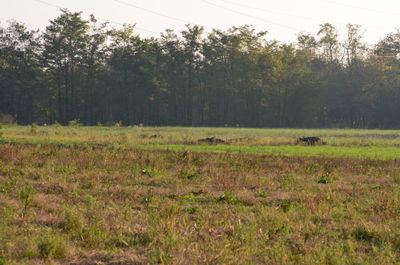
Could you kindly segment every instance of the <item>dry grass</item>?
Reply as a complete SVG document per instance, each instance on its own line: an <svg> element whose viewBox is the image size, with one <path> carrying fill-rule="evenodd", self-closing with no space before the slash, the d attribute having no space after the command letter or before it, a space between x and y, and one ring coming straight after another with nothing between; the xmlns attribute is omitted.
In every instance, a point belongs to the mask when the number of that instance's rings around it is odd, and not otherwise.
<svg viewBox="0 0 400 265"><path fill-rule="evenodd" d="M186 152L168 152L98 148L59 147L40 145L2 144L0 150L0 264L143 264L394 264L400 262L400 219L400 164L399 160L376 161L372 160L288 157L277 157L242 154L213 154Z"/></svg>

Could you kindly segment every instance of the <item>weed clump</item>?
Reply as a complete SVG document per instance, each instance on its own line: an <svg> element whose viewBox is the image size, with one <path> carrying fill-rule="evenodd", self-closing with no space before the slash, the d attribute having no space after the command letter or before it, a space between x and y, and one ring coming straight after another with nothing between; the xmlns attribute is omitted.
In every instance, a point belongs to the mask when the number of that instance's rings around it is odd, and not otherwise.
<svg viewBox="0 0 400 265"><path fill-rule="evenodd" d="M80 119L75 119L70 121L69 120L68 125L71 127L76 127L74 128L82 126L81 122L80 124Z"/></svg>
<svg viewBox="0 0 400 265"><path fill-rule="evenodd" d="M217 201L220 202L224 202L232 204L240 204L241 202L241 200L235 196L233 192L232 191L228 191L223 195L217 198Z"/></svg>
<svg viewBox="0 0 400 265"><path fill-rule="evenodd" d="M194 170L192 169L183 169L181 170L180 170L179 174L179 178L186 179L192 179L200 175Z"/></svg>
<svg viewBox="0 0 400 265"><path fill-rule="evenodd" d="M30 127L30 133L31 135L35 135L39 132L37 130L38 126L34 123L32 123Z"/></svg>
<svg viewBox="0 0 400 265"><path fill-rule="evenodd" d="M383 242L382 238L377 234L371 231L369 231L364 227L359 227L355 229L352 234L356 240L361 241L363 241L367 243L377 245L381 245Z"/></svg>
<svg viewBox="0 0 400 265"><path fill-rule="evenodd" d="M189 214L194 214L198 212L199 210L199 208L197 207L187 207L189 208L185 208L184 211Z"/></svg>
<svg viewBox="0 0 400 265"><path fill-rule="evenodd" d="M36 193L36 192L33 187L29 186L25 186L19 191L18 198L21 203L22 203L23 207L23 212L25 213L32 204L34 196Z"/></svg>
<svg viewBox="0 0 400 265"><path fill-rule="evenodd" d="M193 192L189 192L188 194L182 196L182 199L185 200L192 201L198 199L198 198L202 193L202 191L191 191Z"/></svg>
<svg viewBox="0 0 400 265"><path fill-rule="evenodd" d="M67 208L64 212L63 221L61 225L63 230L77 237L81 237L83 233L84 227L84 219L82 215L77 211L72 210Z"/></svg>
<svg viewBox="0 0 400 265"><path fill-rule="evenodd" d="M286 213L290 211L293 207L294 206L294 202L290 200L289 200L285 199L287 200L282 200L280 204L280 207L284 213Z"/></svg>
<svg viewBox="0 0 400 265"><path fill-rule="evenodd" d="M66 243L62 238L50 236L46 236L48 237L43 238L39 244L38 245L39 256L43 259L49 260L53 258L57 259L61 259L66 257L68 253L68 247Z"/></svg>
<svg viewBox="0 0 400 265"><path fill-rule="evenodd" d="M332 180L328 177L330 176L324 175L320 177L318 181L319 184L328 184L332 182Z"/></svg>

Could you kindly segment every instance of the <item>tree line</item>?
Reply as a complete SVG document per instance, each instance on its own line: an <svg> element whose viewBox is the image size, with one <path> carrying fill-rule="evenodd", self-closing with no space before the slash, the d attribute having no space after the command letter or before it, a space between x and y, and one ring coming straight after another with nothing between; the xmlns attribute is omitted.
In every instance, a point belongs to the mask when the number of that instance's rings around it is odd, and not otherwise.
<svg viewBox="0 0 400 265"><path fill-rule="evenodd" d="M124 125L179 126L299 127L400 128L400 57L400 31L392 32L374 46L368 47L362 40L363 29L358 25L348 24L345 40L340 40L336 28L328 23L322 24L316 34L299 33L296 43L282 43L275 40L268 40L266 31L257 31L250 26L233 27L225 31L216 29L207 33L199 25L188 25L180 33L168 29L156 38L143 38L136 34L132 25L126 25L121 29L110 29L107 23L99 23L94 16L85 21L81 13L62 10L60 15L51 21L44 31L33 31L15 20L0 26L0 113L13 115L19 124L44 123L50 124L56 122L63 124L79 119L84 125L109 124L119 122Z"/></svg>

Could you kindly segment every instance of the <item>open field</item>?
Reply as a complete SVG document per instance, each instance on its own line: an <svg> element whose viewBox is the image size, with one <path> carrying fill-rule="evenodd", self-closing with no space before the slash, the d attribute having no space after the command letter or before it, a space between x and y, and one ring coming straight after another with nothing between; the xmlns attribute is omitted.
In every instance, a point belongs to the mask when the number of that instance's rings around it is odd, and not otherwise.
<svg viewBox="0 0 400 265"><path fill-rule="evenodd" d="M54 126L3 126L3 136L0 140L4 143L23 143L77 146L99 146L112 148L179 151L218 152L236 152L267 155L294 156L310 156L383 159L395 159L400 158L400 131L392 130L350 130L331 129L327 130L285 129L205 128L161 127L126 127L122 128L106 127L68 127ZM296 139L303 136L320 136L326 144L315 146L298 145ZM214 137L224 140L226 144L211 145L199 144L198 140L207 137Z"/></svg>
<svg viewBox="0 0 400 265"><path fill-rule="evenodd" d="M211 128L132 128L36 126L3 126L0 148L0 264L278 264L400 264L400 131L356 130L279 130ZM295 145L296 137L311 135L321 136L327 144L315 146ZM222 139L228 143L219 145L198 145L198 139L212 136Z"/></svg>

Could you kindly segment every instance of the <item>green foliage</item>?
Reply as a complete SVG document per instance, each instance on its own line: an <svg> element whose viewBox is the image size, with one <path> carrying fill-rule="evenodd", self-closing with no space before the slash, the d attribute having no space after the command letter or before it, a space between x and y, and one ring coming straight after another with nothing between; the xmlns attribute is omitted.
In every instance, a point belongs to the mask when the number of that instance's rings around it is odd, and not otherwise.
<svg viewBox="0 0 400 265"><path fill-rule="evenodd" d="M156 199L152 193L150 191L149 193L143 196L142 195L141 202L141 203L146 204L148 204L156 200Z"/></svg>
<svg viewBox="0 0 400 265"><path fill-rule="evenodd" d="M182 199L185 200L189 201L193 201L199 198L199 195L203 194L202 193L201 189L200 191L194 191L190 192L187 194L182 196Z"/></svg>
<svg viewBox="0 0 400 265"><path fill-rule="evenodd" d="M189 208L185 208L184 211L189 214L196 214L199 210L199 208L197 207L187 207Z"/></svg>
<svg viewBox="0 0 400 265"><path fill-rule="evenodd" d="M328 184L332 182L331 178L327 175L324 175L320 177L318 181L319 184Z"/></svg>
<svg viewBox="0 0 400 265"><path fill-rule="evenodd" d="M196 172L196 170L184 168L185 169L181 169L179 173L179 178L190 179L191 179L195 178L199 176L198 172Z"/></svg>
<svg viewBox="0 0 400 265"><path fill-rule="evenodd" d="M226 202L232 204L239 204L241 203L240 199L239 199L234 195L233 191L227 191L225 194L217 198L217 201L220 202Z"/></svg>
<svg viewBox="0 0 400 265"><path fill-rule="evenodd" d="M80 124L80 119L73 119L75 120L71 120L68 122L68 126L76 128L82 126L81 122Z"/></svg>
<svg viewBox="0 0 400 265"><path fill-rule="evenodd" d="M258 191L260 192L256 192L254 196L257 198L266 198L267 197L267 193L263 191Z"/></svg>
<svg viewBox="0 0 400 265"><path fill-rule="evenodd" d="M30 127L30 134L32 135L36 135L38 132L38 126L34 123L32 123Z"/></svg>
<svg viewBox="0 0 400 265"><path fill-rule="evenodd" d="M280 203L280 207L284 213L286 213L290 211L293 207L294 206L294 202L290 200L282 200Z"/></svg>
<svg viewBox="0 0 400 265"><path fill-rule="evenodd" d="M23 210L24 212L32 205L33 199L36 193L36 190L31 186L27 185L27 186L22 187L18 194L18 198L22 204L23 206Z"/></svg>
<svg viewBox="0 0 400 265"><path fill-rule="evenodd" d="M22 124L50 122L57 120L63 125L78 126L81 122L86 125L105 124L115 126L142 124L157 126L161 124L195 126L268 127L323 127L388 128L399 127L400 123L396 115L396 107L400 97L397 92L399 66L395 58L400 50L397 44L400 38L396 32L390 33L371 49L367 49L362 39L362 30L359 25L347 24L346 38L341 40L335 27L329 23L322 23L316 35L300 33L297 42L284 44L274 40L265 40L266 31L257 31L249 25L207 32L200 26L188 26L178 33L169 30L151 40L139 37L130 25L117 30L97 21L94 16L88 20L84 19L82 13L63 10L42 32L30 31L21 23L12 21L0 29L0 62L5 73L2 77L3 88L0 102L1 110L12 114L1 114L0 121L17 113L17 121ZM382 61L375 60L376 55L381 55Z"/></svg>
<svg viewBox="0 0 400 265"><path fill-rule="evenodd" d="M50 236L46 236L40 240L40 243L38 244L39 256L44 259L48 260L53 258L57 259L61 259L66 257L68 254L68 246L66 242L60 237Z"/></svg>
<svg viewBox="0 0 400 265"><path fill-rule="evenodd" d="M150 178L156 177L160 177L160 176L164 175L164 172L158 169L154 168L144 168L143 170L142 168L141 174L144 176L146 176Z"/></svg>
<svg viewBox="0 0 400 265"><path fill-rule="evenodd" d="M64 231L72 235L77 237L81 237L83 233L84 229L84 219L81 213L77 210L73 209L68 209L68 208L64 210L63 219L61 225Z"/></svg>

